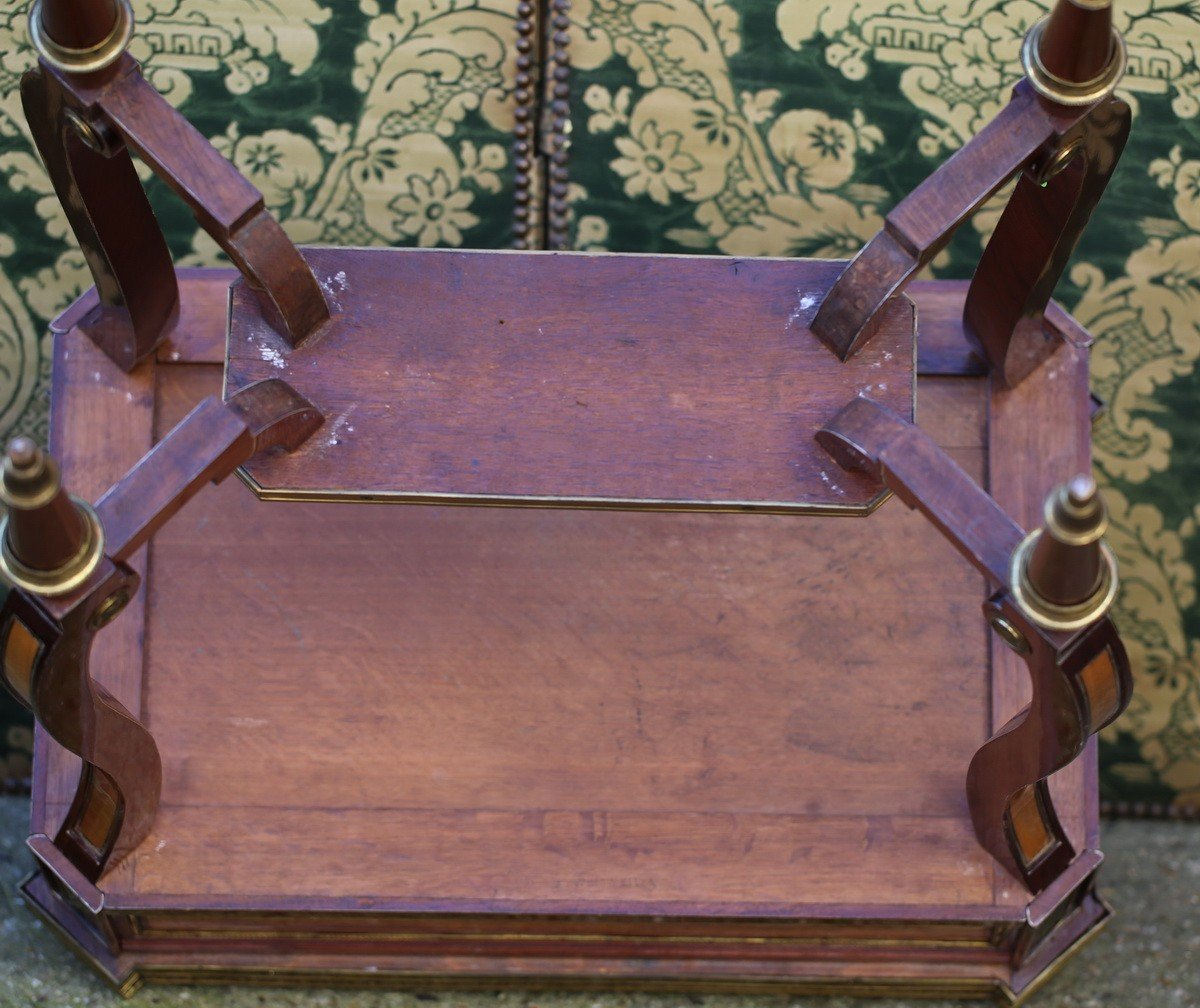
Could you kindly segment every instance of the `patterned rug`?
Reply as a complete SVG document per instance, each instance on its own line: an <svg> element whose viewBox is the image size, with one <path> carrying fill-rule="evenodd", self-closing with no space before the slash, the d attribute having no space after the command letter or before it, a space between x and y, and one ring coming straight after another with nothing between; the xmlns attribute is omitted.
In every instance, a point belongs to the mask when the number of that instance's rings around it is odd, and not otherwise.
<svg viewBox="0 0 1200 1008"><path fill-rule="evenodd" d="M1045 5L1028 0L781 0L557 0L544 4L531 31L522 0L278 0L138 0L135 51L154 84L251 177L297 242L503 247L535 184L514 187L513 131L519 115L522 51L543 27L551 77L550 140L570 149L570 166L550 171L550 197L570 205L559 228L564 243L578 249L847 257L879 228L885 210L995 115L1016 77L1019 42ZM1118 0L1118 23L1129 44L1130 68L1122 91L1137 111L1131 145L1058 294L1099 340L1093 356L1094 389L1109 405L1095 428L1096 467L1109 503L1124 582L1117 615L1136 669L1137 689L1130 711L1102 738L1104 796L1135 812L1200 807L1200 608L1195 604L1200 450L1193 404L1200 400L1200 8L1170 0ZM30 144L16 88L29 64L24 4L4 0L0 15L0 429L46 437L47 322L91 282ZM211 263L216 250L182 206L153 180L149 191L180 263ZM999 211L989 206L933 265L938 276L969 276ZM27 774L30 732L12 705L0 711L0 778Z"/></svg>

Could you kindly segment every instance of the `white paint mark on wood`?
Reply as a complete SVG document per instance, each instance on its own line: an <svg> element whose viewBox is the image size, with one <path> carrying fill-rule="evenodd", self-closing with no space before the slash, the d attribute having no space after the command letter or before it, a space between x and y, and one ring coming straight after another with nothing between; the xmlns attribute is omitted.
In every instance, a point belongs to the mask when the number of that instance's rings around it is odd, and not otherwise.
<svg viewBox="0 0 1200 1008"><path fill-rule="evenodd" d="M326 296L331 308L335 311L342 311L342 306L339 295L348 291L348 279L344 270L336 273L318 282Z"/></svg>
<svg viewBox="0 0 1200 1008"><path fill-rule="evenodd" d="M788 320L789 327L802 322L807 325L810 320L809 316L812 308L816 305L819 297L818 292L805 292L797 290L796 308L790 313Z"/></svg>
<svg viewBox="0 0 1200 1008"><path fill-rule="evenodd" d="M232 717L229 722L235 727L242 728L260 728L267 725L268 721L264 719L249 717Z"/></svg>
<svg viewBox="0 0 1200 1008"><path fill-rule="evenodd" d="M837 482L836 483L823 468L819 473L820 478L825 485L833 492L841 496L845 494L845 490Z"/></svg>
<svg viewBox="0 0 1200 1008"><path fill-rule="evenodd" d="M343 430L347 433L353 433L355 427L348 425L348 420L357 408L357 404L354 404L337 418L330 427L326 443L333 448L342 443L341 435Z"/></svg>

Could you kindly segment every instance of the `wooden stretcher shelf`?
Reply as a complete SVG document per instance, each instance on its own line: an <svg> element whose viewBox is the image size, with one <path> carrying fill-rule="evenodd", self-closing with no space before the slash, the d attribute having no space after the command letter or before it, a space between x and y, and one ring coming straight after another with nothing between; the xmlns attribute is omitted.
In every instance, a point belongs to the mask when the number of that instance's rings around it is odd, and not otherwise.
<svg viewBox="0 0 1200 1008"><path fill-rule="evenodd" d="M812 439L818 428L861 391L911 420L913 410L915 323L911 301L901 296L888 307L880 332L863 353L842 364L807 328L817 307L845 264L837 261L383 249L309 249L304 252L335 313L329 323L295 351L264 321L259 300L243 281L235 285L231 303L227 382L229 393L264 378L283 378L327 415L327 428L292 455L256 458L242 470L257 494L268 499L358 499L435 503L616 507L648 509L864 512L881 501L883 487L862 474L840 472Z"/></svg>
<svg viewBox="0 0 1200 1008"><path fill-rule="evenodd" d="M141 594L96 641L93 672L155 735L164 765L161 807L150 837L99 881L106 939L38 876L25 889L31 903L121 990L147 980L539 985L1017 996L1095 929L1107 912L1090 892L1034 955L1024 955L1030 897L974 840L963 781L971 753L1028 700L1028 675L1019 659L990 639L980 615L983 581L926 520L893 499L868 518L357 506L345 503L266 503L233 479L195 498L134 562L149 573ZM964 284L916 285L927 373L920 380L920 423L1017 518L1032 523L1048 488L1088 460L1087 353L1072 343L1013 392L995 392L971 363L954 320ZM71 315L56 335L52 440L72 489L93 498L223 380L225 271L184 274L182 317L158 358L125 375L73 327ZM1097 846L1094 741L1086 756L1052 781L1059 813L1078 850ZM52 835L75 786L74 760L38 732L32 831ZM234 384L278 369L246 351L232 360ZM302 354L278 370L300 379Z"/></svg>

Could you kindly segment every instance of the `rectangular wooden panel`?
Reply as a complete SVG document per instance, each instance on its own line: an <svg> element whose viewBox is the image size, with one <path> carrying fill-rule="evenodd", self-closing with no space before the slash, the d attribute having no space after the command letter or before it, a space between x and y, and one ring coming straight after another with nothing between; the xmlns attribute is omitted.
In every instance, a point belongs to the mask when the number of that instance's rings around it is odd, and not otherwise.
<svg viewBox="0 0 1200 1008"><path fill-rule="evenodd" d="M128 665L97 664L101 682L140 686L141 709L163 752L164 802L150 837L100 881L122 952L111 957L38 880L24 891L31 905L54 920L124 990L146 977L311 982L656 983L800 990L901 988L947 996L1009 989L1009 947L1028 902L975 842L964 798L965 765L1028 678L1020 664L990 665L981 580L922 517L891 500L867 519L832 520L811 515L624 514L569 510L362 507L346 503L266 503L233 479L201 493L150 544L141 683ZM962 285L915 284L914 301L931 323L921 350L942 377L921 377L919 420L975 479L1006 484L1018 510L1039 496L1048 459L1074 459L1084 427L1042 400L1080 384L1078 365L1048 375L1032 399L998 401L985 380L966 375L954 319ZM203 396L220 390L222 275L185 276L183 326L151 372L144 412L156 441ZM97 350L72 341L55 431L104 484L120 474L107 446L121 425L91 423L94 402L129 391L96 378ZM59 819L73 784L70 767L41 759L34 770L42 820ZM1055 781L1067 819L1094 835L1091 769ZM1055 940L1071 944L1104 917L1098 908L1076 914Z"/></svg>
<svg viewBox="0 0 1200 1008"><path fill-rule="evenodd" d="M816 430L854 396L864 391L907 418L913 416L914 318L912 304L902 296L887 309L880 333L862 353L843 364L809 333L808 322L844 264L832 261L372 249L313 249L305 252L336 313L327 326L294 351L264 322L256 296L243 283L233 286L227 382L230 391L262 378L284 378L328 415L326 427L296 454L255 460L244 470L264 498L356 499L700 510L863 511L879 500L881 487L866 476L839 471L812 439Z"/></svg>
<svg viewBox="0 0 1200 1008"><path fill-rule="evenodd" d="M866 520L804 516L598 513L589 511L374 507L262 502L233 479L196 497L153 541L148 725L160 741L164 765L163 810L154 834L107 882L138 894L284 892L301 875L327 895L572 902L808 903L838 900L924 905L986 903L994 867L974 840L966 814L962 769L985 735L987 682L979 578L920 516L892 501ZM923 408L961 464L982 478L982 383L936 378L923 387ZM215 367L171 366L160 372L156 427L159 437L220 379ZM205 823L237 824L238 845L222 845L206 832ZM915 876L904 867L923 850L937 863Z"/></svg>

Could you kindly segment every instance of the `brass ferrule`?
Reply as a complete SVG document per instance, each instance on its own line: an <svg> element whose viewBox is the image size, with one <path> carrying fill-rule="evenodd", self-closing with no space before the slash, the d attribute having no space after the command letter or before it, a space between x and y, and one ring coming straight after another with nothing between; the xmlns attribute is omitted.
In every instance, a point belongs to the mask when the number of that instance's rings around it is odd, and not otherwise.
<svg viewBox="0 0 1200 1008"><path fill-rule="evenodd" d="M1102 538L1108 526L1107 510L1093 478L1085 473L1058 487L1045 500L1043 527L1027 535L1013 552L1010 571L1010 590L1017 605L1030 620L1048 629L1066 631L1079 629L1101 618L1114 602L1118 585L1117 563L1114 554Z"/></svg>
<svg viewBox="0 0 1200 1008"><path fill-rule="evenodd" d="M127 50L134 30L134 16L129 0L115 0L116 15L113 26L108 36L93 46L81 49L62 45L47 34L41 14L42 0L37 0L31 8L29 22L29 34L31 43L43 61L52 67L64 72L77 74L92 73L110 66Z"/></svg>
<svg viewBox="0 0 1200 1008"><path fill-rule="evenodd" d="M46 597L54 597L68 594L83 585L94 572L103 556L104 539L102 527L98 516L90 504L72 495L71 500L78 510L83 521L85 535L79 549L73 557L56 569L49 571L35 570L20 562L12 553L9 542L8 529L11 515L6 513L0 520L0 576L13 585L34 594Z"/></svg>
<svg viewBox="0 0 1200 1008"><path fill-rule="evenodd" d="M1044 598L1030 582L1028 576L1029 559L1041 536L1048 533L1044 530L1036 530L1028 535L1013 552L1010 569L1010 589L1014 601L1026 617L1043 628L1059 631L1071 631L1080 629L1103 617L1111 607L1115 599L1119 585L1117 561L1110 547L1104 542L1097 543L1101 562L1100 578L1091 596L1075 605L1062 605Z"/></svg>
<svg viewBox="0 0 1200 1008"><path fill-rule="evenodd" d="M1063 106L1085 106L1100 100L1114 91L1125 72L1128 59L1126 44L1120 33L1114 28L1112 32L1112 46L1109 61L1104 70L1092 80L1084 82L1073 82L1062 79L1045 67L1040 57L1041 38L1050 18L1045 18L1033 25L1027 34L1021 50L1021 60L1024 71L1034 89L1045 98ZM1106 4L1093 5L1101 8Z"/></svg>
<svg viewBox="0 0 1200 1008"><path fill-rule="evenodd" d="M98 517L89 503L63 494L58 465L29 438L19 437L11 441L0 469L0 502L7 508L0 520L0 575L17 587L42 596L55 596L69 593L83 584L95 570L103 555L103 531ZM76 528L58 549L34 549L46 562L40 566L30 566L34 561L27 555L19 556L20 542L27 548L31 534L35 545L52 546L46 539L45 527L38 524L48 514L70 515L74 509L71 524ZM24 536L14 534L17 528L24 528Z"/></svg>
<svg viewBox="0 0 1200 1008"><path fill-rule="evenodd" d="M53 458L43 452L27 438L17 438L13 443L13 448L4 458L0 471L0 502L9 509L32 510L48 505L60 491L61 483L58 467Z"/></svg>

